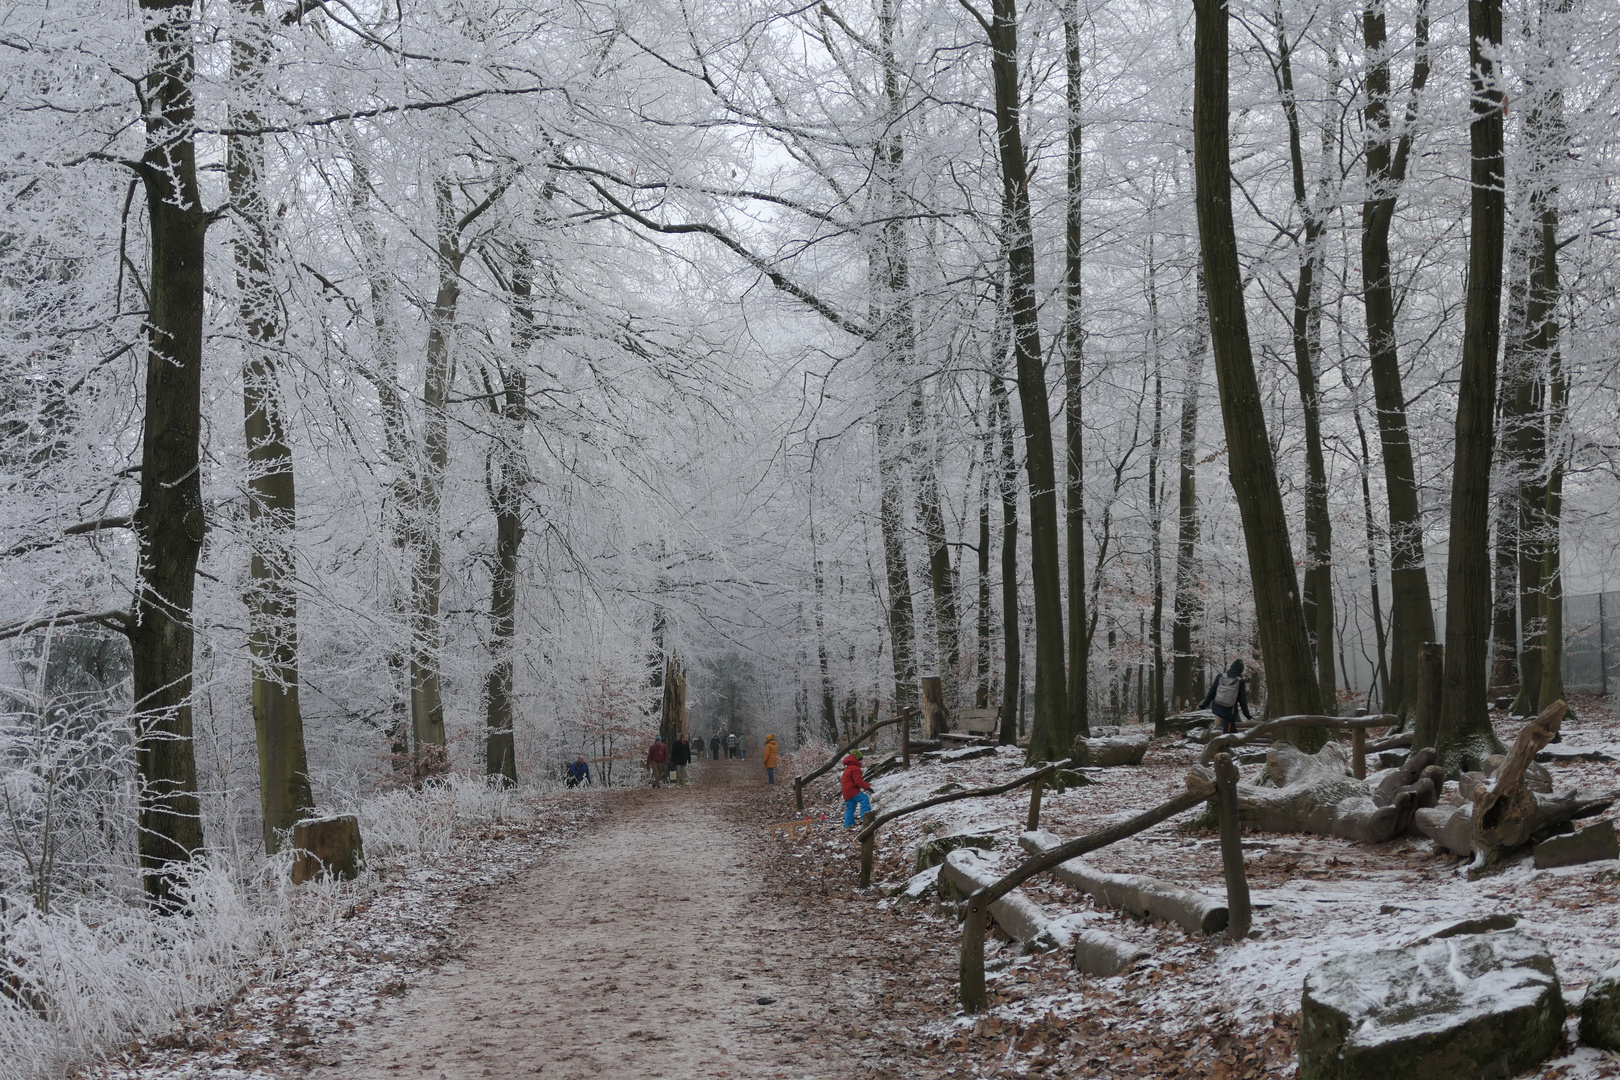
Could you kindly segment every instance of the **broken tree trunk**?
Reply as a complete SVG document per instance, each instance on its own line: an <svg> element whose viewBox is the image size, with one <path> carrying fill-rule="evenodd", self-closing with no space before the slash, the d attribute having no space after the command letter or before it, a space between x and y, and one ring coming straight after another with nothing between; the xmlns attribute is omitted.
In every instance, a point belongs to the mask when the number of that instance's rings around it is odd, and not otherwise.
<svg viewBox="0 0 1620 1080"><path fill-rule="evenodd" d="M1143 875L1109 873L1097 870L1078 858L1052 869L1052 875L1094 898L1099 905L1126 911L1148 921L1163 919L1176 924L1188 933L1214 934L1225 928L1228 922L1228 908L1215 898L1180 886ZM1063 841L1054 834L1044 831L1027 831L1019 837L1019 845L1032 855L1042 854L1061 845Z"/></svg>
<svg viewBox="0 0 1620 1080"><path fill-rule="evenodd" d="M1469 870L1476 872L1498 860L1503 853L1527 844L1539 826L1538 819L1541 808L1536 795L1525 783L1525 772L1536 756L1557 734L1568 706L1562 699L1548 705L1536 718L1521 729L1510 752L1492 782L1476 792L1472 816L1474 824L1474 861Z"/></svg>
<svg viewBox="0 0 1620 1080"><path fill-rule="evenodd" d="M307 819L295 823L292 830L292 845L296 852L291 872L292 884L299 884L319 877L348 880L357 877L365 866L362 842L357 817L353 815L341 815L323 818Z"/></svg>
<svg viewBox="0 0 1620 1080"><path fill-rule="evenodd" d="M942 677L938 676L925 676L921 679L922 709L925 720L925 727L929 739L938 739L948 728L948 711L944 703Z"/></svg>
<svg viewBox="0 0 1620 1080"><path fill-rule="evenodd" d="M1367 784L1350 777L1344 748L1331 742L1316 754L1307 754L1284 742L1268 749L1266 768L1271 785L1241 783L1237 785L1238 819L1244 827L1266 831L1320 833L1360 842L1381 842L1405 832L1416 809L1420 793L1415 784L1401 787L1391 798L1370 790ZM1189 786L1207 784L1211 777L1209 770L1199 765L1188 775Z"/></svg>

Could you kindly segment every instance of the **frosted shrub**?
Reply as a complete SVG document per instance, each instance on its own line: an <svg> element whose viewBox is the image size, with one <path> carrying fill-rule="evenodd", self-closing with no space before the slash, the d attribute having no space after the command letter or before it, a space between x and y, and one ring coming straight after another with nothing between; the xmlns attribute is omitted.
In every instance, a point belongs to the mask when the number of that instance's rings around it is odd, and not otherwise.
<svg viewBox="0 0 1620 1080"><path fill-rule="evenodd" d="M515 789L478 777L452 775L419 790L394 791L365 800L359 809L362 837L369 858L398 858L403 855L424 853L449 854L459 843L457 831L509 822L530 816Z"/></svg>

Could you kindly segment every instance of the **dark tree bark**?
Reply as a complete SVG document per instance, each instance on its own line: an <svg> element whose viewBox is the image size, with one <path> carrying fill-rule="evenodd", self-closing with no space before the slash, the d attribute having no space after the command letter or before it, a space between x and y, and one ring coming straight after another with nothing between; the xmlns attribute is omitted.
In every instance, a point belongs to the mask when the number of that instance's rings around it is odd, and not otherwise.
<svg viewBox="0 0 1620 1080"><path fill-rule="evenodd" d="M930 421L923 407L920 382L913 397L912 414L913 441L912 449L917 488L917 514L929 556L929 571L939 668L948 707L957 701L960 630L955 580L944 518Z"/></svg>
<svg viewBox="0 0 1620 1080"><path fill-rule="evenodd" d="M1390 71L1384 3L1369 2L1363 14L1363 38L1369 62L1364 111L1367 195L1362 208L1362 267L1365 320L1390 519L1392 632L1389 712L1410 717L1416 686L1416 645L1434 639L1434 619L1424 555L1421 514L1397 346L1389 235L1412 144L1413 120L1429 71L1427 2L1419 0L1415 24L1415 56L1403 126L1398 140L1392 140Z"/></svg>
<svg viewBox="0 0 1620 1080"><path fill-rule="evenodd" d="M1385 713L1389 712L1390 683L1386 634L1381 607L1378 573L1378 548L1370 487L1370 450L1358 403L1353 411L1360 447L1360 474L1366 538L1366 547L1370 586L1370 595L1377 653L1374 666L1373 680L1378 681ZM1369 712L1371 695L1373 687L1369 685Z"/></svg>
<svg viewBox="0 0 1620 1080"><path fill-rule="evenodd" d="M1495 51L1501 43L1501 0L1469 0L1472 80L1470 247L1462 361L1455 432L1447 577L1446 649L1438 750L1439 765L1450 775L1479 767L1487 756L1503 750L1491 727L1486 692L1491 605L1491 566L1488 529L1497 353L1498 348L1505 217L1502 96L1493 79Z"/></svg>
<svg viewBox="0 0 1620 1080"><path fill-rule="evenodd" d="M1305 492L1305 531L1307 551L1302 606L1317 663L1319 699L1324 710L1337 711L1337 688L1333 644L1336 628L1332 590L1332 549L1331 522L1321 430L1321 404L1317 377L1320 349L1320 306L1314 282L1323 261L1321 247L1327 221L1309 195L1304 166L1301 129L1293 81L1291 52L1279 3L1275 10L1278 45L1277 78L1287 125L1294 200L1302 220L1298 278L1294 289L1291 326L1296 378L1301 402L1307 464L1307 482Z"/></svg>
<svg viewBox="0 0 1620 1080"><path fill-rule="evenodd" d="M1172 634L1173 672L1173 695L1178 711L1201 698L1200 671L1193 649L1193 634L1198 624L1202 606L1198 586L1199 575L1196 554L1199 532L1197 512L1197 445L1198 401L1207 341L1207 313L1200 274L1198 309L1187 353L1179 427L1178 535Z"/></svg>
<svg viewBox="0 0 1620 1080"><path fill-rule="evenodd" d="M1067 132L1066 159L1064 372L1066 441L1066 546L1068 586L1068 689L1069 729L1078 736L1089 736L1089 635L1084 633L1086 588L1084 541L1083 430L1083 393L1082 188L1081 65L1078 0L1066 0L1062 10L1065 44Z"/></svg>
<svg viewBox="0 0 1620 1080"><path fill-rule="evenodd" d="M1141 710L1153 723L1156 735L1166 735L1166 715L1164 695L1164 651L1162 634L1165 592L1163 560L1163 493L1160 488L1159 476L1164 437L1164 400L1154 237L1150 232L1147 253L1148 308L1153 371L1153 422L1148 467L1149 520L1151 533L1150 554L1153 589L1151 620L1147 627L1147 641L1152 648L1151 698ZM1139 677L1139 699L1150 692L1145 680Z"/></svg>
<svg viewBox="0 0 1620 1080"><path fill-rule="evenodd" d="M1267 706L1270 715L1318 714L1318 687L1301 605L1288 530L1252 357L1232 213L1228 121L1228 16L1224 0L1195 0L1195 74L1194 133L1198 220L1211 333L1232 485L1242 520L1254 592L1260 641L1270 693Z"/></svg>
<svg viewBox="0 0 1620 1080"><path fill-rule="evenodd" d="M1519 526L1526 473L1537 466L1519 460L1524 425L1535 419L1520 412L1531 400L1524 392L1526 379L1532 379L1526 345L1529 335L1526 325L1529 294L1528 281L1532 232L1527 221L1520 221L1509 241L1506 272L1507 296L1503 350L1498 381L1496 456L1502 473L1494 510L1492 659L1490 681L1493 693L1518 681L1519 624L1518 619Z"/></svg>
<svg viewBox="0 0 1620 1080"><path fill-rule="evenodd" d="M1002 173L1012 336L1024 432L1030 504L1031 569L1035 618L1036 708L1029 747L1030 760L1057 760L1069 747L1076 733L1070 729L1065 670L1063 599L1059 556L1059 528L1051 418L1040 339L1035 273L1035 256L1028 185L1029 169L1021 132L1016 0L993 0L989 32L1000 165Z"/></svg>
<svg viewBox="0 0 1620 1080"><path fill-rule="evenodd" d="M1004 745L1012 745L1017 741L1019 701L1022 685L1020 626L1017 577L1018 515L1018 476L1007 389L1000 371L1002 359L999 355L990 383L995 432L999 433L999 487L1002 509L1001 576L1004 666L999 741Z"/></svg>
<svg viewBox="0 0 1620 1080"><path fill-rule="evenodd" d="M524 537L523 496L530 477L524 440L528 407L525 363L536 334L531 256L526 246L518 245L513 253L509 287L511 350L510 365L485 375L487 399L498 429L486 465L490 504L496 520L495 557L491 567L491 666L485 686L486 738L486 776L516 785L513 684L519 554Z"/></svg>
<svg viewBox="0 0 1620 1080"><path fill-rule="evenodd" d="M248 348L242 371L244 426L249 472L247 483L251 557L246 601L249 619L248 642L252 657L251 696L258 755L263 835L267 853L274 853L294 824L314 810L299 696L297 601L293 580L293 554L296 532L296 495L292 453L286 439L279 382L280 305L269 270L271 213L264 192L264 150L260 138L235 134L227 139L227 187L238 228L232 244L239 293L238 316ZM239 30L232 42L232 83L244 96L263 80L269 52L262 0L238 3ZM231 109L232 129L251 130L260 126L255 110L239 105Z"/></svg>
<svg viewBox="0 0 1620 1080"><path fill-rule="evenodd" d="M975 708L988 709L990 698L990 664L991 604L989 571L991 536L990 511L991 476L995 470L994 444L995 430L994 412L992 408L987 419L983 441L980 483L980 500L977 557L976 624L976 678Z"/></svg>
<svg viewBox="0 0 1620 1080"><path fill-rule="evenodd" d="M815 592L815 604L814 611L818 661L821 689L821 735L827 741L837 745L839 737L834 688L830 673L830 666L825 634L824 613L825 578L822 560L820 556L815 525L812 518L811 525L811 535L813 562L813 580Z"/></svg>
<svg viewBox="0 0 1620 1080"><path fill-rule="evenodd" d="M139 501L132 519L138 546L131 640L134 706L137 714L136 766L139 785L139 857L144 889L151 904L168 911L179 903L170 864L188 862L203 846L192 727L193 613L195 574L206 526L201 498L199 437L204 303L204 237L207 220L197 179L192 11L189 0L140 0L151 64L144 81L146 146L138 168L147 203L150 237L148 344Z"/></svg>

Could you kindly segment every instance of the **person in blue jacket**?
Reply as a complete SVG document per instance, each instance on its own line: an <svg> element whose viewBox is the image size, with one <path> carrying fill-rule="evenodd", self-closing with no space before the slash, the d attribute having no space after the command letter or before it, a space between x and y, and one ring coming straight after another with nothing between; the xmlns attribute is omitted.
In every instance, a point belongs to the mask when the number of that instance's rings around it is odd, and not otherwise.
<svg viewBox="0 0 1620 1080"><path fill-rule="evenodd" d="M1235 659L1225 673L1217 675L1199 708L1210 708L1222 722L1222 734L1236 733L1237 713L1240 709L1246 719L1252 720L1246 697L1246 680L1243 676L1244 664L1241 659Z"/></svg>
<svg viewBox="0 0 1620 1080"><path fill-rule="evenodd" d="M575 761L568 766L568 773L567 786L571 788L590 783L590 771L585 758L581 754Z"/></svg>

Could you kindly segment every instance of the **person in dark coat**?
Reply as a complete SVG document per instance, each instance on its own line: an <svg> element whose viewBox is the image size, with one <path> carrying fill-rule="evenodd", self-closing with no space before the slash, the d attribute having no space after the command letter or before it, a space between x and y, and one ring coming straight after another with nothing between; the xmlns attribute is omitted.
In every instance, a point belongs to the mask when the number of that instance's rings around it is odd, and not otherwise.
<svg viewBox="0 0 1620 1080"><path fill-rule="evenodd" d="M585 758L581 754L576 760L568 766L568 773L567 786L571 788L590 783L590 771Z"/></svg>
<svg viewBox="0 0 1620 1080"><path fill-rule="evenodd" d="M720 760L721 754L721 741L719 735L716 734L712 736L710 747L711 751L711 755L714 760Z"/></svg>
<svg viewBox="0 0 1620 1080"><path fill-rule="evenodd" d="M1244 664L1241 659L1235 659L1225 673L1216 676L1199 708L1210 708L1221 721L1223 734L1231 734L1236 732L1237 714L1240 709L1245 718L1252 721L1246 698L1246 680L1243 676Z"/></svg>
<svg viewBox="0 0 1620 1080"><path fill-rule="evenodd" d="M683 785L687 783L687 768L692 758L691 746L686 734L680 734L671 750L671 764L675 769L676 781Z"/></svg>

